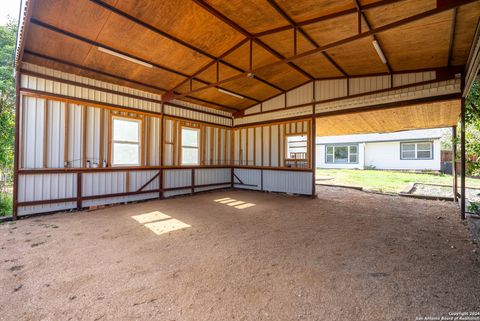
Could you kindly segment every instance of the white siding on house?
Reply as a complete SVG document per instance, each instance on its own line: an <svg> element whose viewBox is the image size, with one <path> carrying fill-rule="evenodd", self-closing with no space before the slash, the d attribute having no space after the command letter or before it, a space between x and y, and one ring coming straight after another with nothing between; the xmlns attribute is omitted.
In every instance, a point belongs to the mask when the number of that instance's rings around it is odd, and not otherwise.
<svg viewBox="0 0 480 321"><path fill-rule="evenodd" d="M365 166L373 166L377 169L409 170L441 170L440 159L441 152L440 139L433 140L433 159L429 160L409 160L401 159L400 154L400 146L401 142L387 142L369 143L365 145Z"/></svg>
<svg viewBox="0 0 480 321"><path fill-rule="evenodd" d="M331 163L327 163L326 160L326 145L316 145L316 168L328 168L333 169L337 168L358 169L364 169L365 143L358 143L358 162L356 163L345 164ZM354 145L356 144L351 144Z"/></svg>

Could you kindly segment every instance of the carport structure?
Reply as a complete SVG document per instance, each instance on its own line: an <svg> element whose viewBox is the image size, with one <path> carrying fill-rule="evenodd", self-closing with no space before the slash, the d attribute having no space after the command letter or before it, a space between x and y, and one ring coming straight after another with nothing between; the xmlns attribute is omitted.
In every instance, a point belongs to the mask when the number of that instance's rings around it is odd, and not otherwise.
<svg viewBox="0 0 480 321"><path fill-rule="evenodd" d="M14 206L14 216L87 207L106 204L167 197L229 187L310 195L315 194L315 136L392 131L453 126L461 119L462 178L465 170L465 97L479 70L479 28L480 0L405 0L277 1L273 0L251 1L190 0L186 1L59 0L55 1L29 0L24 6L22 27L19 31L16 66L17 88ZM465 212L465 179L462 183L462 217Z"/></svg>

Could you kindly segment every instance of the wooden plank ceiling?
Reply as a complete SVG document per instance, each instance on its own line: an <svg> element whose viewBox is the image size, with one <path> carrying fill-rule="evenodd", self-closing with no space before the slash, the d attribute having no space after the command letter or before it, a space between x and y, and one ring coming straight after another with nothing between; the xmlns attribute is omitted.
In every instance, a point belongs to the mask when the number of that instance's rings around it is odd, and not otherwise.
<svg viewBox="0 0 480 321"><path fill-rule="evenodd" d="M457 99L438 102L418 104L414 105L373 110L344 114L325 116L318 117L316 127L317 136L331 136L353 134L376 133L384 133L415 129L434 128L448 127L457 125L459 115L461 106L461 102Z"/></svg>
<svg viewBox="0 0 480 321"><path fill-rule="evenodd" d="M355 76L439 67L460 66L465 64L477 20L480 14L480 1L475 2L390 29L380 34L356 40L293 61L264 68L252 77L247 77L247 72L340 40L437 8L437 0L301 0L74 0L31 0L32 14L27 23L23 61L162 94L181 94L183 99L210 107L231 111L242 110L314 79ZM382 62L372 44L373 36L377 39L388 61L387 65ZM98 50L99 47L142 61L144 65ZM219 87L243 98L220 92ZM218 84L224 79L239 76L234 80ZM358 7L362 10L360 29ZM205 86L209 87L199 91L195 90Z"/></svg>

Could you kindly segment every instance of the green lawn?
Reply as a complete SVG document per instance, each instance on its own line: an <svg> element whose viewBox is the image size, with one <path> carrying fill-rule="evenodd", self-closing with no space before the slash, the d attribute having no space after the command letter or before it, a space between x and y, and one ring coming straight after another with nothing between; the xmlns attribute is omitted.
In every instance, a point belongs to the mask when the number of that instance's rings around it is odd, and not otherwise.
<svg viewBox="0 0 480 321"><path fill-rule="evenodd" d="M10 191L6 193L0 192L0 217L3 216L8 216L12 215L13 201L13 196L11 192Z"/></svg>
<svg viewBox="0 0 480 321"><path fill-rule="evenodd" d="M317 183L339 185L362 187L366 189L389 193L398 193L404 189L404 187L410 183L423 183L452 185L453 179L451 175L438 174L420 173L392 171L368 170L328 169L317 169ZM475 187L480 188L480 179L467 178L466 183L467 187ZM323 179L327 177L333 177L333 179Z"/></svg>

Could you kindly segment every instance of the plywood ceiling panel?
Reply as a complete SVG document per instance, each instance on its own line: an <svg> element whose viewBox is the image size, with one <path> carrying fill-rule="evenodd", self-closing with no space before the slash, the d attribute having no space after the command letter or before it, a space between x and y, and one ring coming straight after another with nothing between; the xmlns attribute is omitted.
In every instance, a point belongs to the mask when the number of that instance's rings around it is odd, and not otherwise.
<svg viewBox="0 0 480 321"><path fill-rule="evenodd" d="M261 40L281 54L286 57L293 56L294 54L294 30L293 29L261 37ZM315 48L315 46L308 41L299 31L297 34L297 53L301 53Z"/></svg>
<svg viewBox="0 0 480 321"><path fill-rule="evenodd" d="M349 114L334 115L322 117L318 117L316 126L317 136L330 136L354 134L377 133L386 133L407 130L431 128L437 128L453 126L457 124L460 111L460 100L447 101L392 108L379 110L360 112Z"/></svg>
<svg viewBox="0 0 480 321"><path fill-rule="evenodd" d="M99 80L123 86L137 89L157 94L162 94L166 92L164 90L160 90L147 86L145 86L135 83L118 79L118 78L106 76L106 75L74 67L73 66L51 61L26 53L25 53L24 57L24 61L41 66L52 69L59 70L64 72Z"/></svg>
<svg viewBox="0 0 480 321"><path fill-rule="evenodd" d="M243 109L252 105L256 102L245 98L243 99L237 98L227 94L219 92L216 88L209 88L199 92L193 93L190 96L219 103L223 105L232 106L239 109Z"/></svg>
<svg viewBox="0 0 480 321"><path fill-rule="evenodd" d="M171 0L167 1L149 0L142 1L134 0L122 0L117 3L116 7L121 10L128 13L145 22L146 22L167 33L191 44L198 48L215 56L219 56L244 38L245 37L217 18L213 16L192 1L180 0Z"/></svg>
<svg viewBox="0 0 480 321"><path fill-rule="evenodd" d="M480 2L476 2L459 8L457 12L456 25L454 40L454 47L452 61L452 65L465 65L467 61L470 49L476 26L479 20Z"/></svg>
<svg viewBox="0 0 480 321"><path fill-rule="evenodd" d="M237 92L242 93L250 97L252 97L262 101L266 100L281 92L274 88L263 83L256 79L252 79L245 77L240 79L230 82L224 84L223 83L221 87L229 90Z"/></svg>
<svg viewBox="0 0 480 321"><path fill-rule="evenodd" d="M27 49L34 52L63 60L87 67L96 69L118 75L123 77L140 80L144 82L152 81L151 84L157 87L165 88L169 88L186 78L155 68L150 68L98 51L97 48L79 41L42 28L32 24L27 36Z"/></svg>
<svg viewBox="0 0 480 321"><path fill-rule="evenodd" d="M297 60L296 63L297 65L308 72L316 78L325 78L340 77L344 75L330 62L320 53Z"/></svg>
<svg viewBox="0 0 480 321"><path fill-rule="evenodd" d="M246 30L251 33L258 33L267 30L283 26L288 24L280 14L265 0L231 0L227 1L223 0L207 0L206 2Z"/></svg>
<svg viewBox="0 0 480 321"><path fill-rule="evenodd" d="M350 75L362 75L376 73L388 72L387 65L383 64L374 48L371 38L364 38L332 49L328 51L333 59Z"/></svg>
<svg viewBox="0 0 480 321"><path fill-rule="evenodd" d="M436 8L436 0L404 0L393 4L382 6L366 11L365 14L372 26L372 28L377 28L384 25L407 18L412 16L426 11L431 10Z"/></svg>
<svg viewBox="0 0 480 321"><path fill-rule="evenodd" d="M448 64L448 51L450 39L451 19L452 17L450 12L446 12L420 21L414 22L392 30L379 34L378 38L381 42L385 53L393 69L397 71L405 70L440 67ZM431 35L433 31L435 36Z"/></svg>
<svg viewBox="0 0 480 321"><path fill-rule="evenodd" d="M286 90L288 90L301 84L309 80L310 79L299 72L289 66L285 64L280 64L282 65L277 65L264 69L260 72L257 73L258 76L283 88Z"/></svg>

